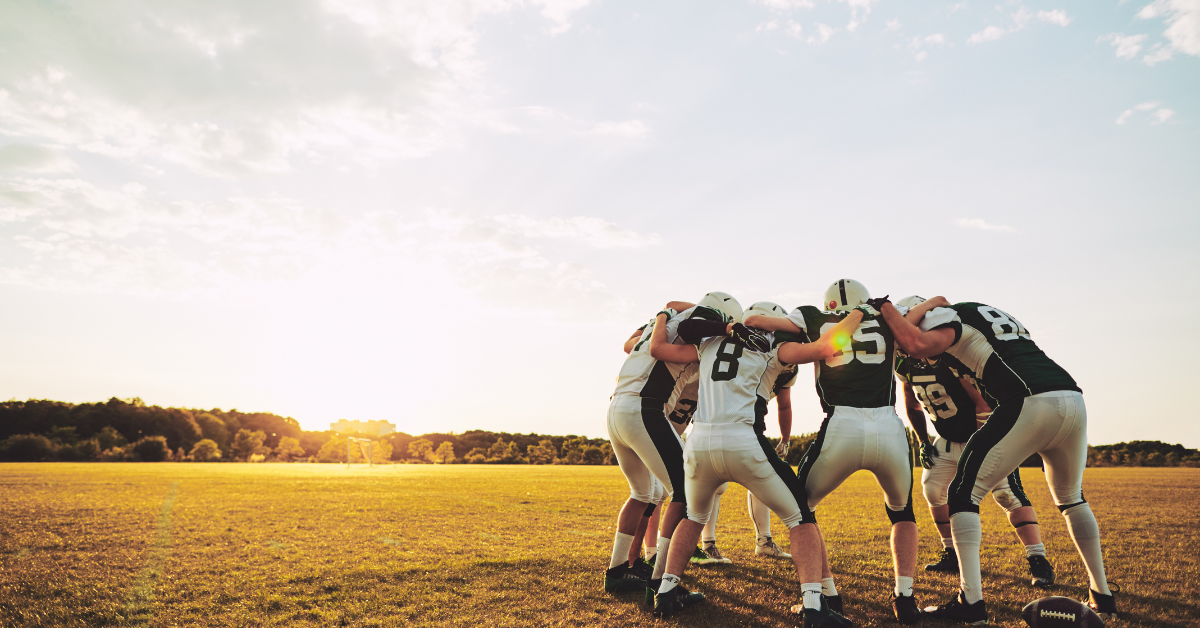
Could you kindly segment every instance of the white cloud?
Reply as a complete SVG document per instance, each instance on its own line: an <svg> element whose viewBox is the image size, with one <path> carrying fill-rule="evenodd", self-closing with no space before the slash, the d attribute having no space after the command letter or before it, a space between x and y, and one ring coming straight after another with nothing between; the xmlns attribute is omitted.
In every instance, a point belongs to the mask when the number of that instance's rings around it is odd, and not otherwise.
<svg viewBox="0 0 1200 628"><path fill-rule="evenodd" d="M1063 10L1055 10L1051 11L1038 11L1037 16L1042 21L1063 26L1069 25L1070 19Z"/></svg>
<svg viewBox="0 0 1200 628"><path fill-rule="evenodd" d="M830 39L837 29L821 23L816 23L817 34L808 37L806 42L812 45L821 45L825 43Z"/></svg>
<svg viewBox="0 0 1200 628"><path fill-rule="evenodd" d="M901 28L900 21L896 18L892 18L886 22L885 32L892 32L897 31Z"/></svg>
<svg viewBox="0 0 1200 628"><path fill-rule="evenodd" d="M788 11L801 8L810 9L814 7L814 3L810 0L752 0L752 2L768 8L775 11Z"/></svg>
<svg viewBox="0 0 1200 628"><path fill-rule="evenodd" d="M1164 34L1170 44L1170 50L1200 57L1200 3L1196 0L1156 0L1141 9L1136 16L1142 19L1164 18L1167 25ZM1156 62L1170 58L1169 55L1156 60Z"/></svg>
<svg viewBox="0 0 1200 628"><path fill-rule="evenodd" d="M1112 44L1115 49L1115 54L1118 58L1131 59L1135 57L1141 49L1142 43L1148 36L1144 34L1132 35L1125 35L1122 33L1110 33L1112 34L1102 36L1097 39L1097 43L1108 42Z"/></svg>
<svg viewBox="0 0 1200 628"><path fill-rule="evenodd" d="M938 33L922 37L915 37L911 38L908 45L908 49L913 52L915 60L918 62L923 61L927 56L927 49L934 46L941 46L945 44L945 38L943 34Z"/></svg>
<svg viewBox="0 0 1200 628"><path fill-rule="evenodd" d="M851 32L855 31L858 26L865 22L871 11L871 5L878 2L880 0L837 0L847 4L851 11L851 19L847 25L846 29Z"/></svg>
<svg viewBox="0 0 1200 628"><path fill-rule="evenodd" d="M998 40L1009 32L1002 28L995 26L988 26L982 31L976 33L970 36L967 41L968 44L976 44Z"/></svg>
<svg viewBox="0 0 1200 628"><path fill-rule="evenodd" d="M770 20L770 21L760 24L755 28L756 32L761 32L770 31L778 29L779 25L778 20Z"/></svg>
<svg viewBox="0 0 1200 628"><path fill-rule="evenodd" d="M32 144L15 143L0 146L0 172L7 170L14 170L42 174L64 174L72 172L76 169L76 163L59 151L49 147Z"/></svg>
<svg viewBox="0 0 1200 628"><path fill-rule="evenodd" d="M1173 55L1173 48L1160 44L1156 44L1149 53L1143 57L1143 62L1149 66L1153 66L1161 62L1171 59Z"/></svg>
<svg viewBox="0 0 1200 628"><path fill-rule="evenodd" d="M784 31L787 36L798 39L801 37L802 32L802 28L801 24L792 20L788 20L788 24Z"/></svg>
<svg viewBox="0 0 1200 628"><path fill-rule="evenodd" d="M976 219L960 218L955 220L955 224L960 227L974 229L989 231L1008 232L1015 232L1018 230L1010 226L992 224L980 219Z"/></svg>
<svg viewBox="0 0 1200 628"><path fill-rule="evenodd" d="M1130 119L1138 113L1144 112L1148 112L1153 119L1152 124L1160 124L1170 119L1175 115L1174 111L1160 107L1159 101L1148 101L1139 104L1125 111L1115 120L1116 124L1123 125L1127 123Z"/></svg>

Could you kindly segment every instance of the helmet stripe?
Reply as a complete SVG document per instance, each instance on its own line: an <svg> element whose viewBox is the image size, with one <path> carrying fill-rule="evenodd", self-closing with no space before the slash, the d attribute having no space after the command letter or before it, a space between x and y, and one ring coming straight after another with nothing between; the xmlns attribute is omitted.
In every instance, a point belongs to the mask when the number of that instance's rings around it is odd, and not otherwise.
<svg viewBox="0 0 1200 628"><path fill-rule="evenodd" d="M846 293L845 279L840 279L838 283L839 283L840 296L842 306L847 306L848 304Z"/></svg>

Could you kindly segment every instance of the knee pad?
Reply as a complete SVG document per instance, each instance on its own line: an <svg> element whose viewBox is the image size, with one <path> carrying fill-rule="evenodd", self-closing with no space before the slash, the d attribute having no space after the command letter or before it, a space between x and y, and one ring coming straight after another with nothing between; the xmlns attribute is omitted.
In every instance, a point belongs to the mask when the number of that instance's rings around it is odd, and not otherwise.
<svg viewBox="0 0 1200 628"><path fill-rule="evenodd" d="M925 499L930 507L937 507L946 505L947 501L947 492L946 487L940 486L933 482L924 482L922 485L922 491Z"/></svg>
<svg viewBox="0 0 1200 628"><path fill-rule="evenodd" d="M645 503L649 503L653 501L653 492L640 493L631 487L630 495L630 499L636 501Z"/></svg>
<svg viewBox="0 0 1200 628"><path fill-rule="evenodd" d="M706 525L710 518L710 512L698 513L694 512L692 508L686 508L686 518L700 525Z"/></svg>
<svg viewBox="0 0 1200 628"><path fill-rule="evenodd" d="M893 510L885 504L885 509L887 512L889 519L893 525L900 522L916 522L911 496L903 510Z"/></svg>
<svg viewBox="0 0 1200 628"><path fill-rule="evenodd" d="M1082 501L1069 504L1061 505L1057 506L1062 514L1067 515L1067 510L1086 504L1086 500L1082 500Z"/></svg>
<svg viewBox="0 0 1200 628"><path fill-rule="evenodd" d="M1000 491L993 491L992 495L997 504L1006 512L1011 512L1026 505L1022 503L1011 489L1005 489Z"/></svg>

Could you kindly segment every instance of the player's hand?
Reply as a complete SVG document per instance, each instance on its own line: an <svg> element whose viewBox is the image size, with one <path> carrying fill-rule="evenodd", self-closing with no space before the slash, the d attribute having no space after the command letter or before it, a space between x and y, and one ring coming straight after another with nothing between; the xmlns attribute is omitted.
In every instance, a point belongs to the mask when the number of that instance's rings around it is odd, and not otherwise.
<svg viewBox="0 0 1200 628"><path fill-rule="evenodd" d="M776 452L781 459L785 458L790 448L789 439L781 439L780 443L775 447Z"/></svg>
<svg viewBox="0 0 1200 628"><path fill-rule="evenodd" d="M863 321L867 321L872 319L875 317L880 315L880 312L875 308L867 304L861 304L853 309L863 312Z"/></svg>
<svg viewBox="0 0 1200 628"><path fill-rule="evenodd" d="M886 296L870 299L868 299L865 303L877 311L881 311L882 307L885 303L889 303L889 295L884 295Z"/></svg>
<svg viewBox="0 0 1200 628"><path fill-rule="evenodd" d="M729 332L729 336L751 349L755 351L764 353L770 351L770 346L768 340L764 337L752 331L741 323L734 323Z"/></svg>
<svg viewBox="0 0 1200 628"><path fill-rule="evenodd" d="M939 454L936 447L931 442L923 442L921 445L921 466L925 469L931 469L934 463L934 458L938 458Z"/></svg>

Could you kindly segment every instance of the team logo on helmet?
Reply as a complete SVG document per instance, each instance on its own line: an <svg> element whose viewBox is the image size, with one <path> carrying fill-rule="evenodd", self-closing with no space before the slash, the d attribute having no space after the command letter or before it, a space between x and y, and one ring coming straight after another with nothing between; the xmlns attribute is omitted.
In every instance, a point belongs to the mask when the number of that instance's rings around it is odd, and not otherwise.
<svg viewBox="0 0 1200 628"><path fill-rule="evenodd" d="M829 300L829 306L828 306L830 311L834 310L837 306L838 305L837 301L835 301L831 300L830 302Z"/></svg>

